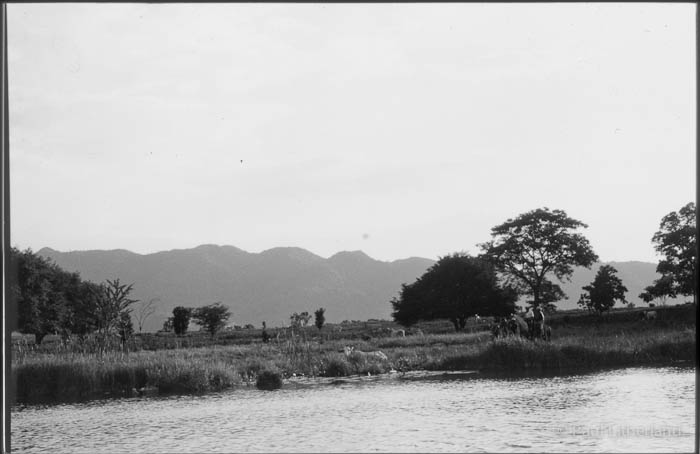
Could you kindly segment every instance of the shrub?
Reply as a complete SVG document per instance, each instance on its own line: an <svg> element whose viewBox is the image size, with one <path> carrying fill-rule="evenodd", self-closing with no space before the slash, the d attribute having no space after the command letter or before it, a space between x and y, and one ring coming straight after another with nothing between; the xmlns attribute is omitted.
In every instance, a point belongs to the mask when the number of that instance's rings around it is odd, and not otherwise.
<svg viewBox="0 0 700 454"><path fill-rule="evenodd" d="M267 370L263 370L258 376L256 382L256 388L263 390L274 390L278 389L282 387L282 379L279 373L273 371Z"/></svg>
<svg viewBox="0 0 700 454"><path fill-rule="evenodd" d="M350 365L344 359L336 358L331 358L325 366L325 369L322 374L323 376L332 377L336 377L347 376L351 374Z"/></svg>

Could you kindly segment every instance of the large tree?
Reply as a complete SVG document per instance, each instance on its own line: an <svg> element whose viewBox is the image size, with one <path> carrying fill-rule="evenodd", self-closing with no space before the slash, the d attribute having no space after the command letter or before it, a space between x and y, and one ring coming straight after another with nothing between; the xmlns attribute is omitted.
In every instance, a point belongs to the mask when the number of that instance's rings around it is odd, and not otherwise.
<svg viewBox="0 0 700 454"><path fill-rule="evenodd" d="M625 294L628 290L623 284L620 278L616 275L617 271L612 265L602 265L596 275L593 282L582 288L586 293L582 294L578 304L590 310L600 314L612 308L617 300L625 302Z"/></svg>
<svg viewBox="0 0 700 454"><path fill-rule="evenodd" d="M227 321L232 314L228 308L219 302L204 306L194 309L192 316L193 320L199 325L203 327L212 337L221 329L225 326Z"/></svg>
<svg viewBox="0 0 700 454"><path fill-rule="evenodd" d="M60 279L61 269L49 260L34 253L30 250L20 251L15 248L11 248L11 264L12 274L8 279L11 283L11 290L17 305L17 329L21 332L27 334L34 334L36 343L39 344L46 335L59 332L67 319L69 319L69 308L56 285Z"/></svg>
<svg viewBox="0 0 700 454"><path fill-rule="evenodd" d="M690 202L677 212L671 212L662 218L659 229L652 238L656 252L664 256L657 266L657 273L673 278L673 289L676 294L687 295L693 295L693 301L696 302L697 274L697 243L696 208L695 203Z"/></svg>
<svg viewBox="0 0 700 454"><path fill-rule="evenodd" d="M325 308L319 308L314 312L315 320L315 325L319 330L319 331L323 328L325 321Z"/></svg>
<svg viewBox="0 0 700 454"><path fill-rule="evenodd" d="M62 301L66 308L68 309L61 323L61 327L60 331L63 335L76 334L81 340L88 334L93 332L97 329L98 323L97 311L98 303L99 285L88 281L82 281L77 273L71 273L63 272L55 278L54 285L61 290L62 297L55 301Z"/></svg>
<svg viewBox="0 0 700 454"><path fill-rule="evenodd" d="M639 296L644 302L649 303L657 299L664 307L668 298L673 298L677 296L676 292L676 288L673 277L669 275L664 275L654 281L652 285L645 287L644 291Z"/></svg>
<svg viewBox="0 0 700 454"><path fill-rule="evenodd" d="M406 327L422 320L446 319L452 322L457 332L465 328L467 318L477 314L486 315L506 315L514 311L517 294L513 289L500 287L495 270L491 264L481 259L461 253L456 253L441 258L424 274L411 284L403 284L398 298L392 299L393 319Z"/></svg>
<svg viewBox="0 0 700 454"><path fill-rule="evenodd" d="M189 325L190 319L192 315L193 309L191 308L181 306L177 306L172 310L173 315L172 320L172 328L175 334L179 336L183 335L187 332ZM164 330L166 326L164 323Z"/></svg>
<svg viewBox="0 0 700 454"><path fill-rule="evenodd" d="M668 298L674 298L677 296L675 283L673 277L669 275L664 275L654 281L652 285L645 287L644 291L639 296L644 302L649 303L657 299L664 307Z"/></svg>
<svg viewBox="0 0 700 454"><path fill-rule="evenodd" d="M540 208L520 215L492 228L491 232L492 240L479 245L482 251L482 256L493 263L497 269L508 277L508 282L524 294L532 296L532 304L553 303L552 297L561 297L563 293L560 287L548 280L547 275L554 275L561 281L570 280L574 266L589 267L598 260L588 240L575 230L588 227L585 223L569 217L563 210L551 210L547 208Z"/></svg>

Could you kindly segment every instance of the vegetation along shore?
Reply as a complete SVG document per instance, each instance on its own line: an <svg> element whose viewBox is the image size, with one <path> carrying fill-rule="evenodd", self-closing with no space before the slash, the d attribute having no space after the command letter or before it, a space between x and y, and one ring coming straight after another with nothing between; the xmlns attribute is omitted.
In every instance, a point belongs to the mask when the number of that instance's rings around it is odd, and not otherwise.
<svg viewBox="0 0 700 454"><path fill-rule="evenodd" d="M202 393L255 385L258 378L265 371L286 379L296 376L317 377L341 377L357 375L372 375L424 370L464 371L471 370L487 373L508 373L594 371L602 368L653 365L695 365L696 349L695 304L655 309L659 318L649 321L640 319L641 310L622 309L607 314L603 323L583 311L558 314L551 319L553 334L551 342L512 336L495 340L486 323L473 322L461 333L448 333L449 325L436 322L421 324L404 337L390 335L391 321L356 322L345 326L346 335L334 331L331 324L316 334L311 326L293 337L267 343L260 341L260 330L249 330L238 334L233 345L224 332L214 338L198 333L190 333L183 338L146 336L146 342L160 342L159 347L176 346L178 341L198 340L209 345L189 348L161 348L151 351L146 343L139 351L90 353L57 344L50 347L15 345L12 372L17 404L62 402L113 397L178 393ZM349 345L363 352L382 351L387 359L344 353L343 348Z"/></svg>

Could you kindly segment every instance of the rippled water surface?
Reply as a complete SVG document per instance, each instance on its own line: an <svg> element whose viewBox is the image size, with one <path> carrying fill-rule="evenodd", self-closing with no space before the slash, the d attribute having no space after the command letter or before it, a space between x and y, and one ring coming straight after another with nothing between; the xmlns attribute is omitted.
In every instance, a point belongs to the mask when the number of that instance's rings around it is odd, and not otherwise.
<svg viewBox="0 0 700 454"><path fill-rule="evenodd" d="M667 368L659 369L629 369L585 375L518 379L492 379L453 375L412 380L394 378L287 387L270 393L252 388L204 396L127 399L45 407L14 408L12 412L12 452L151 452L471 452L478 451L501 452L693 452L695 433L695 370Z"/></svg>

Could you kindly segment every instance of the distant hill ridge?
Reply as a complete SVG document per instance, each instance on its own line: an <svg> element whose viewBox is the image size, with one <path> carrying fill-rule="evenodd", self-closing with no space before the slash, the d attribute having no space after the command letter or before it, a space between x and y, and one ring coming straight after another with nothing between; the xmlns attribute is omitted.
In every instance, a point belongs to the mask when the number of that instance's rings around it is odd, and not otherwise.
<svg viewBox="0 0 700 454"><path fill-rule="evenodd" d="M306 311L312 312L320 307L326 308L326 320L333 323L345 320L390 319L391 310L389 300L398 295L402 283L411 283L436 262L427 258L413 257L388 262L373 259L361 251L341 251L326 259L302 248L294 247L277 247L253 254L236 247L205 244L189 249L177 249L146 254L140 254L122 249L61 252L48 248L39 249L38 254L51 259L65 270L79 272L82 278L95 282L118 278L125 283L134 283L133 298L144 300L159 298L158 311L148 320L146 331L157 331L176 305L194 307L219 301L229 306L233 313L232 322L239 325L251 323L258 327L264 319L272 327L288 323L290 313ZM643 262L608 262L618 270L618 274L628 289L627 299L642 305L637 295L658 276L655 272L656 264ZM570 299L557 303L561 309L575 308L582 286L591 283L600 263L590 269L576 268L571 282L560 284Z"/></svg>
<svg viewBox="0 0 700 454"><path fill-rule="evenodd" d="M139 254L121 249L61 252L48 248L41 249L38 254L51 259L66 270L79 272L82 278L95 282L118 278L123 282L134 283L133 297L143 300L160 298L158 311L148 322L146 330L157 330L175 306L198 306L219 301L229 306L233 313L233 323L241 325L251 323L258 327L264 319L271 327L287 323L292 312L312 312L320 307L326 308L326 317L329 322L339 322L346 319L390 318L389 300L397 295L402 283L412 282L433 264L433 260L415 257L389 262L375 260L360 251L342 251L326 259L299 247L277 247L257 253L250 253L235 247L206 244L190 249L177 249L147 254Z"/></svg>

